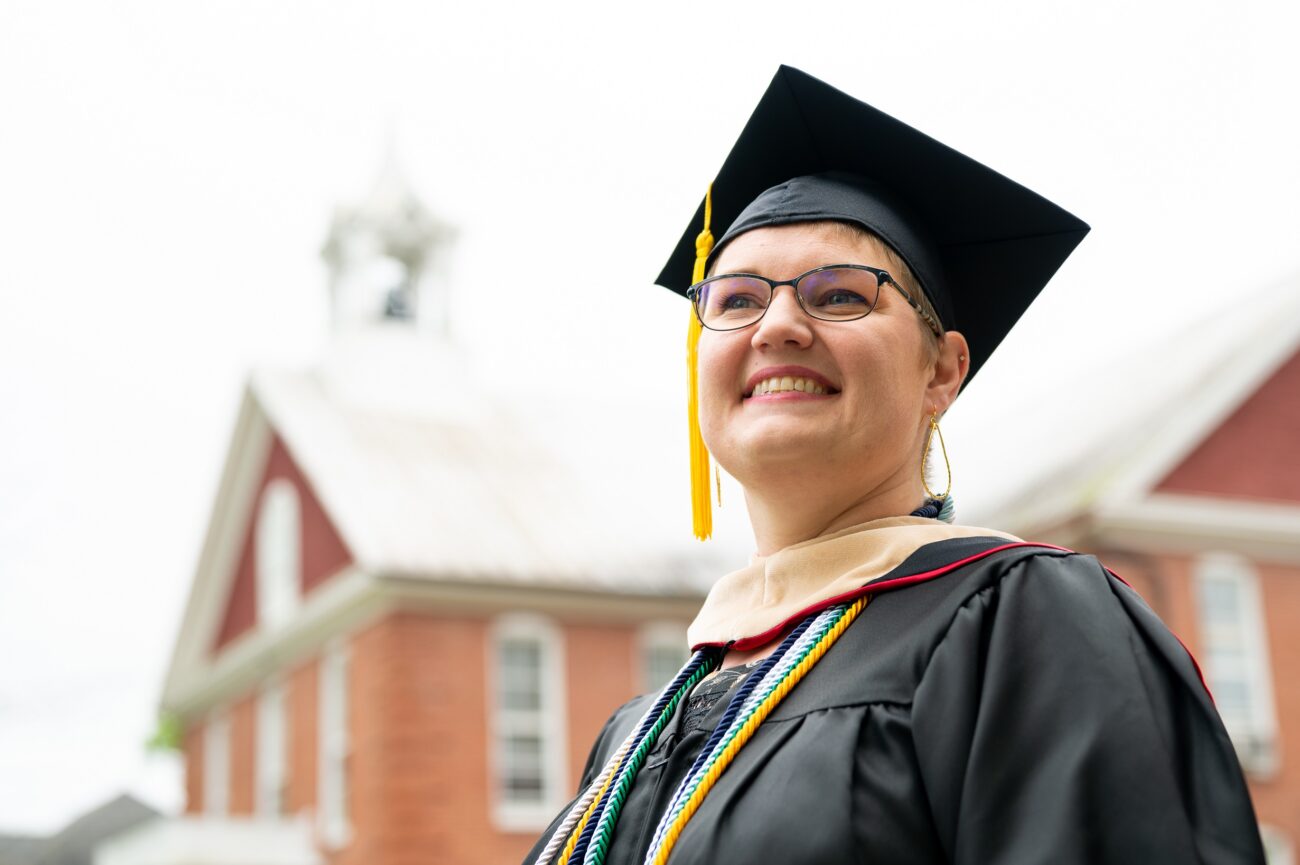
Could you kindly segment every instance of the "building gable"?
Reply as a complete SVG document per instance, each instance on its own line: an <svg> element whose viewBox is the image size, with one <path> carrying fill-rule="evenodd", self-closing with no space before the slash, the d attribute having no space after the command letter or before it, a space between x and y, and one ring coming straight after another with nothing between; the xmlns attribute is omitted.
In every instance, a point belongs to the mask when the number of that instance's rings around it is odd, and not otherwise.
<svg viewBox="0 0 1300 865"><path fill-rule="evenodd" d="M300 513L301 576L298 594L304 597L330 577L353 562L353 557L278 432L273 430L270 438L269 453L257 489L257 503L266 489L274 480L290 483L298 498ZM213 650L218 651L257 625L256 583L257 541L256 527L260 509L254 506L246 518L234 576L225 603Z"/></svg>
<svg viewBox="0 0 1300 865"><path fill-rule="evenodd" d="M1296 351L1251 393L1180 462L1155 485L1156 492L1222 496L1232 498L1300 503L1300 351Z"/></svg>

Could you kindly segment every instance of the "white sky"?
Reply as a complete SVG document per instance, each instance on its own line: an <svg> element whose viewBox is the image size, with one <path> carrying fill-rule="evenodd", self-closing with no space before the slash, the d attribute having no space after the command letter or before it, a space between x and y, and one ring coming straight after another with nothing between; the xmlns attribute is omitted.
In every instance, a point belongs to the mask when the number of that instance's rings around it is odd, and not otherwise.
<svg viewBox="0 0 1300 865"><path fill-rule="evenodd" d="M1106 402L1072 407L1080 419L1160 398L1195 351L1181 329L1255 302L1300 268L1300 132L1294 4L1251 2L790 3L528 4L81 2L9 0L0 10L0 831L48 832L125 786L170 809L180 805L179 776L172 763L142 753L246 372L253 365L306 365L320 352L326 330L323 271L317 254L333 207L365 193L393 129L403 165L430 207L462 231L453 264L460 329L486 380L523 408L554 404L548 433L592 449L585 468L608 479L613 505L635 500L640 479L684 475L679 432L684 305L649 285L779 62L799 66L1053 198L1095 229L955 409L945 428L958 477L957 496L977 515L1004 490L1005 467L1059 458L1088 437L1086 422L1068 442L1039 435L1045 409L1070 403L1071 383L1090 380ZM643 317L619 329L597 327L602 292L627 290L644 299ZM744 546L742 512L724 512L723 543Z"/></svg>

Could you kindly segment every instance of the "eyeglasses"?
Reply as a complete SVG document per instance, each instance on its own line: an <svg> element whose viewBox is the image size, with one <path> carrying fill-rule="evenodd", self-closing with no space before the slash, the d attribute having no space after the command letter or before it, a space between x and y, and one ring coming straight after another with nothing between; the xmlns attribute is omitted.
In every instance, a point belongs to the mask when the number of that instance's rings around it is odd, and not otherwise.
<svg viewBox="0 0 1300 865"><path fill-rule="evenodd" d="M698 320L706 328L717 331L737 330L756 323L766 314L778 286L791 285L801 309L813 318L825 321L849 321L863 318L872 312L877 302L881 286L886 283L892 285L916 311L937 336L942 336L942 329L935 317L928 312L884 270L864 265L842 264L819 267L790 280L776 281L752 274L724 274L701 281L690 288L685 295L692 301Z"/></svg>

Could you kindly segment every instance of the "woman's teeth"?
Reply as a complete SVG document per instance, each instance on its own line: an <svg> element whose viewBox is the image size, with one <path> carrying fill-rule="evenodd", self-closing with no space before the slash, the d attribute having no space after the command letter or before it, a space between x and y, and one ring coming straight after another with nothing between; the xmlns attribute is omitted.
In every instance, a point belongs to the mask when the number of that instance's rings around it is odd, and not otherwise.
<svg viewBox="0 0 1300 865"><path fill-rule="evenodd" d="M794 391L816 394L823 394L827 392L825 387L813 380L800 377L778 376L759 382L752 391L753 396Z"/></svg>

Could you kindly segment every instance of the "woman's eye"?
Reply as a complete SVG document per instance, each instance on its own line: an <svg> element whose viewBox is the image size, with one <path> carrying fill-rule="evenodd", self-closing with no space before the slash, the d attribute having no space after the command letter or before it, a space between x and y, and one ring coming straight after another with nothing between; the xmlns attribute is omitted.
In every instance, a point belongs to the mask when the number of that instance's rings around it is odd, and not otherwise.
<svg viewBox="0 0 1300 865"><path fill-rule="evenodd" d="M861 295L852 291L841 289L837 289L831 291L824 295L820 304L830 306L851 304L862 305L866 305L866 299Z"/></svg>
<svg viewBox="0 0 1300 865"><path fill-rule="evenodd" d="M724 311L758 308L759 304L757 298L751 295L743 294L733 294L719 299L718 308Z"/></svg>

